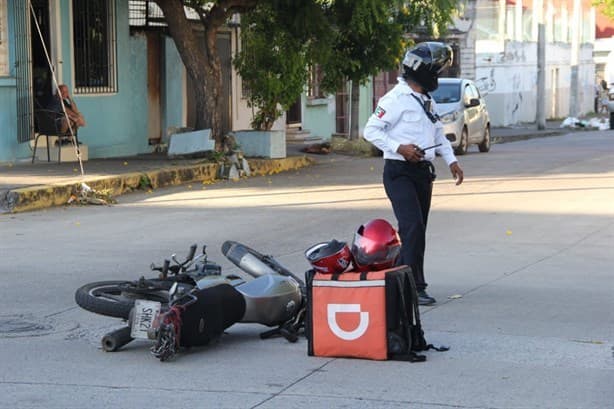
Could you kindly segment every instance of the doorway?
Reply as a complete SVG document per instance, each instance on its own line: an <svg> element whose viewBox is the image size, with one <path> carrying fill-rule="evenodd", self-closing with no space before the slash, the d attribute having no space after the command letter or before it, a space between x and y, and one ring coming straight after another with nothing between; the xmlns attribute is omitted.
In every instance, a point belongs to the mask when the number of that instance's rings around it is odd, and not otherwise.
<svg viewBox="0 0 614 409"><path fill-rule="evenodd" d="M296 102L291 105L286 113L286 123L287 127L301 127L302 122L301 107L301 99L300 95Z"/></svg>
<svg viewBox="0 0 614 409"><path fill-rule="evenodd" d="M46 106L50 103L52 95L52 73L45 53L45 49L50 53L50 23L49 0L31 0L32 8L32 13L30 14L31 24L31 40L32 82L32 89L35 108L41 108ZM40 36L37 27L37 23L40 30Z"/></svg>
<svg viewBox="0 0 614 409"><path fill-rule="evenodd" d="M349 102L350 104L348 88L347 84L343 84L336 93L335 98L335 133L348 136L349 134L349 108L350 110Z"/></svg>

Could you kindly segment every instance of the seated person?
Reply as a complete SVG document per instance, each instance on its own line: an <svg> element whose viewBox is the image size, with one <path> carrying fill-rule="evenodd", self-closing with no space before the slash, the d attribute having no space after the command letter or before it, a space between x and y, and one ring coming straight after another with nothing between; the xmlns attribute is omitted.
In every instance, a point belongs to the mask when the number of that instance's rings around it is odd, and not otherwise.
<svg viewBox="0 0 614 409"><path fill-rule="evenodd" d="M61 95L55 95L52 99L49 109L59 113L60 117L57 121L61 121L60 130L63 133L67 132L69 127L66 119L66 114L70 120L70 127L72 128L72 132L76 134L78 128L86 125L84 117L78 109L76 104L70 95L69 90L67 85L63 84L58 86ZM64 108L66 112L65 116L63 108Z"/></svg>

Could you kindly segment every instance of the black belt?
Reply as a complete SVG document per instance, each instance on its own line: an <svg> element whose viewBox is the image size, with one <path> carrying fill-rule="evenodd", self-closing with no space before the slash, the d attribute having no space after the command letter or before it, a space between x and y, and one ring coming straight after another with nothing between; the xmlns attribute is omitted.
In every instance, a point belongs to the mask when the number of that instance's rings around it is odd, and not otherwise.
<svg viewBox="0 0 614 409"><path fill-rule="evenodd" d="M427 168L434 169L434 165L430 161L424 160L416 162L414 162L403 160L389 159L385 159L386 162L390 162L392 164L397 164L395 165L403 164L408 167Z"/></svg>
<svg viewBox="0 0 614 409"><path fill-rule="evenodd" d="M428 169L430 173L432 180L435 180L436 177L435 168L432 162L425 160L414 162L403 160L389 159L385 159L385 163L386 162L393 166L402 166L409 169Z"/></svg>

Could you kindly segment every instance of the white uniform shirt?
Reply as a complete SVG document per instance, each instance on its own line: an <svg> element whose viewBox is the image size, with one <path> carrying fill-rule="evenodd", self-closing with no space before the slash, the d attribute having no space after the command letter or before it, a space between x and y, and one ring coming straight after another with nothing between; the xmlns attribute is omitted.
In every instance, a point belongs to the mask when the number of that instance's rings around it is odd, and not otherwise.
<svg viewBox="0 0 614 409"><path fill-rule="evenodd" d="M364 137L383 152L383 158L405 161L404 157L396 151L400 144L414 144L423 149L438 144L442 145L434 149L430 149L425 152L424 160L431 161L435 158L435 152L439 153L448 165L457 161L450 143L444 135L442 122L438 121L434 123L429 119L421 105L412 95L416 96L420 101L424 101L427 97L414 91L410 87L403 79L399 77L398 84L381 98L375 111L371 116L365 126ZM435 101L431 98L431 112L435 112Z"/></svg>

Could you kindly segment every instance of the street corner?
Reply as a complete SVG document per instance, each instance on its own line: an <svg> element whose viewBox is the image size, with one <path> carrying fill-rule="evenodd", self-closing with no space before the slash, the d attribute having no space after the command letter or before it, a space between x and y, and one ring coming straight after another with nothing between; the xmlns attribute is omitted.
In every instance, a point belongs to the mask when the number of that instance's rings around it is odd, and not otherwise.
<svg viewBox="0 0 614 409"><path fill-rule="evenodd" d="M3 213L17 213L58 206L66 204L77 184L73 183L67 185L39 186L19 188L6 192L3 199L0 203L0 208Z"/></svg>

